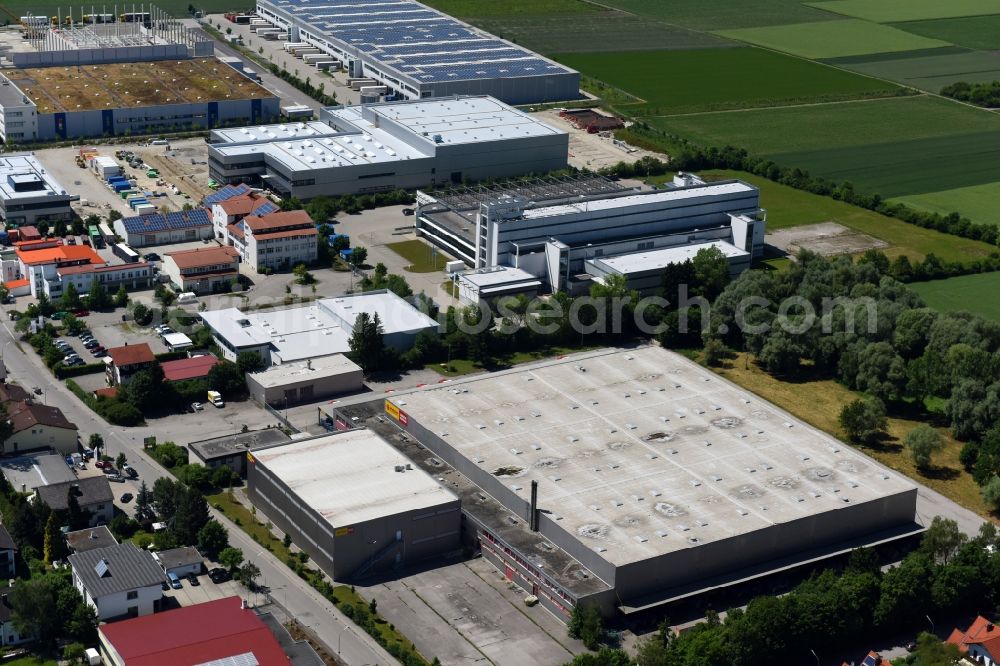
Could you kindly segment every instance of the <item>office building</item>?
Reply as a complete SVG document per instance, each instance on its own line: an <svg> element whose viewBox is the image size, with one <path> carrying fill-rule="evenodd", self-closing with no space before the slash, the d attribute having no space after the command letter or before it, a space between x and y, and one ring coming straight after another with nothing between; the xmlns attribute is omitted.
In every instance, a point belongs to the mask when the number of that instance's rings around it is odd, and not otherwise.
<svg viewBox="0 0 1000 666"><path fill-rule="evenodd" d="M178 293L210 294L221 291L238 280L240 257L239 251L232 247L211 247L200 248L164 253L162 270L169 278L171 286Z"/></svg>
<svg viewBox="0 0 1000 666"><path fill-rule="evenodd" d="M250 269L261 273L267 270L289 270L299 264L311 265L316 261L318 252L318 231L308 213L302 210L249 214L227 227L227 239Z"/></svg>
<svg viewBox="0 0 1000 666"><path fill-rule="evenodd" d="M246 378L249 395L259 403L281 409L301 403L330 398L363 390L364 373L362 369L343 354L335 354L314 359L270 367L262 371L247 374Z"/></svg>
<svg viewBox="0 0 1000 666"><path fill-rule="evenodd" d="M0 218L8 224L31 225L43 221L52 222L71 219L73 215L70 203L78 200L80 196L68 193L32 155L10 155L0 157ZM11 143L17 143L17 134L24 131L22 125L28 123L27 109L1 109L0 114L0 137L5 132L9 133ZM0 100L5 95L0 86Z"/></svg>

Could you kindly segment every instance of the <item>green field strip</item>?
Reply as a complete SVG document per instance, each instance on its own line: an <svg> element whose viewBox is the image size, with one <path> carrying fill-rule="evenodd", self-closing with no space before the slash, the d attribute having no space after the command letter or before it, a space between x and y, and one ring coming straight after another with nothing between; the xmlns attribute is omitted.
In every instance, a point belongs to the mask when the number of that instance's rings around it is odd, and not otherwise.
<svg viewBox="0 0 1000 666"><path fill-rule="evenodd" d="M855 64L870 64L887 61L893 61L934 56L943 56L969 53L970 49L957 46L944 46L940 47L897 52L881 53L818 59L822 63L839 66L849 66Z"/></svg>
<svg viewBox="0 0 1000 666"><path fill-rule="evenodd" d="M601 5L612 7L669 23L699 30L719 30L733 28L788 24L837 19L838 15L810 7L797 0L714 0L710 2L702 0L599 0Z"/></svg>
<svg viewBox="0 0 1000 666"><path fill-rule="evenodd" d="M1000 55L978 51L966 51L959 53L865 63L843 64L841 66L856 72L887 79L937 93L945 86L958 81L979 82L986 82L1000 79Z"/></svg>
<svg viewBox="0 0 1000 666"><path fill-rule="evenodd" d="M947 215L952 212L958 212L975 223L1000 225L1000 181L983 184L906 196L895 199L918 209Z"/></svg>
<svg viewBox="0 0 1000 666"><path fill-rule="evenodd" d="M989 50L1000 49L1000 15L985 16L919 21L896 23L894 27L916 34L932 38L941 39L970 49Z"/></svg>
<svg viewBox="0 0 1000 666"><path fill-rule="evenodd" d="M945 312L962 311L972 312L1000 322L1000 299L995 297L1000 289L1000 273L985 273L917 283L907 285L921 296L929 307Z"/></svg>
<svg viewBox="0 0 1000 666"><path fill-rule="evenodd" d="M715 31L715 34L811 59L818 59L933 48L947 46L947 42L915 35L892 27L855 19L838 20L755 28L747 28Z"/></svg>
<svg viewBox="0 0 1000 666"><path fill-rule="evenodd" d="M810 7L879 23L899 22L999 14L996 0L828 0L826 1L805 3Z"/></svg>

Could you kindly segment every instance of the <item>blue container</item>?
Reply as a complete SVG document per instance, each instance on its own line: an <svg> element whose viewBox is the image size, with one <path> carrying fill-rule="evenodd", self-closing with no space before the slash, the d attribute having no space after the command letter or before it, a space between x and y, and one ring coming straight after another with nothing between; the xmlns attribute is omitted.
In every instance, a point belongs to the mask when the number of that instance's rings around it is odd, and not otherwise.
<svg viewBox="0 0 1000 666"><path fill-rule="evenodd" d="M340 257L345 260L349 260L352 254L353 250L352 248L348 248L340 251Z"/></svg>

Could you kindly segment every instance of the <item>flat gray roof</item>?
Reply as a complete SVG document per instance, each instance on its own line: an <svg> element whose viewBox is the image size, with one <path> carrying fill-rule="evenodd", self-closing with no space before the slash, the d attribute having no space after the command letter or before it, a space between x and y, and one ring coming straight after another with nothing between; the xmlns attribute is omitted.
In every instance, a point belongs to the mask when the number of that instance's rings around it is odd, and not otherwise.
<svg viewBox="0 0 1000 666"><path fill-rule="evenodd" d="M539 481L539 507L551 511L550 517L611 563L618 566L802 518L916 489L900 474L889 471L834 438L782 412L769 403L675 353L653 346L627 351L607 351L423 389L389 398L406 414L475 464L493 473L524 501L530 500L530 481Z"/></svg>
<svg viewBox="0 0 1000 666"><path fill-rule="evenodd" d="M11 155L0 157L0 195L5 200L13 200L21 198L36 198L40 196L68 195L67 192L41 164L33 155ZM40 181L43 185L43 189L17 192L8 181L9 177L26 182Z"/></svg>
<svg viewBox="0 0 1000 666"><path fill-rule="evenodd" d="M457 500L454 494L440 485L427 473L413 466L408 459L370 430L356 429L254 451L253 458L292 490L306 504L321 515L333 527L347 526L395 514L437 506ZM395 471L396 466L413 467L402 472Z"/></svg>
<svg viewBox="0 0 1000 666"><path fill-rule="evenodd" d="M45 452L4 459L0 460L0 469L5 477L15 490L21 492L22 487L26 490L34 490L41 486L76 480L76 476L71 467L66 464L65 457L57 454Z"/></svg>
<svg viewBox="0 0 1000 666"><path fill-rule="evenodd" d="M192 442L187 445L200 459L207 461L240 453L244 454L249 450L260 447L278 444L291 440L284 432L277 428L268 428Z"/></svg>
<svg viewBox="0 0 1000 666"><path fill-rule="evenodd" d="M362 372L361 367L342 354L334 354L329 356L321 357L305 362L290 363L272 367L252 374L253 381L266 388L270 388L315 379Z"/></svg>
<svg viewBox="0 0 1000 666"><path fill-rule="evenodd" d="M621 274L638 273L653 270L662 269L671 264L679 264L689 260L693 260L696 254L703 249L716 248L728 259L750 256L748 252L737 247L726 241L716 240L685 245L592 259L588 261L599 265L603 265Z"/></svg>

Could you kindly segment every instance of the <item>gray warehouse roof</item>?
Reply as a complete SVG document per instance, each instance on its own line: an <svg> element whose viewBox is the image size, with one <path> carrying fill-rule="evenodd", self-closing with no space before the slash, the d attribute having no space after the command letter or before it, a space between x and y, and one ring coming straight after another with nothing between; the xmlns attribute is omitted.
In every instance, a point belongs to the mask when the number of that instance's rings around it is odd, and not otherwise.
<svg viewBox="0 0 1000 666"><path fill-rule="evenodd" d="M410 461L369 429L356 429L282 445L254 452L253 457L294 492L304 503L323 516L330 525L336 527L347 526L404 512L437 506L457 499L455 495L441 486L427 473L417 468L405 469ZM396 471L401 465L405 471Z"/></svg>
<svg viewBox="0 0 1000 666"><path fill-rule="evenodd" d="M229 435L189 443L188 448L196 454L202 461L208 461L229 456L235 453L245 453L249 450L259 447L273 445L289 441L291 439L277 427Z"/></svg>
<svg viewBox="0 0 1000 666"><path fill-rule="evenodd" d="M131 541L119 545L75 553L68 557L68 561L92 597L96 598L124 591L161 584L164 579L163 570L158 566L150 553L139 549Z"/></svg>
<svg viewBox="0 0 1000 666"><path fill-rule="evenodd" d="M763 529L774 525L916 490L907 479L880 466L849 447L675 353L656 347L627 351L608 351L428 388L390 398L412 420L431 431L468 460L491 472L521 499L529 500L531 480L539 481L539 504L561 527L616 566Z"/></svg>

